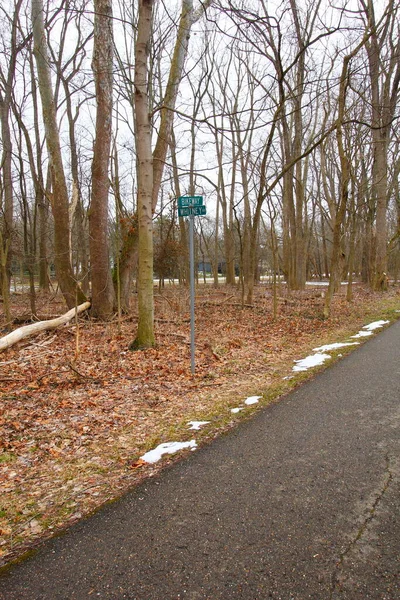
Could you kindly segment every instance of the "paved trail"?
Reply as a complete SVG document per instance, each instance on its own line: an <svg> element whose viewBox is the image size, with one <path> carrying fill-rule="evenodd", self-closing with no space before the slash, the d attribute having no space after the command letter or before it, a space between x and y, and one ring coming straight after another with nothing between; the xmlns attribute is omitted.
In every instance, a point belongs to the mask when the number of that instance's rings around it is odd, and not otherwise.
<svg viewBox="0 0 400 600"><path fill-rule="evenodd" d="M79 600L99 598L103 600L266 600L270 598L286 600L400 600L400 326L398 322L274 406L266 408L251 420L163 472L161 476L142 485L119 501L72 528L68 534L49 542L32 558L15 567L0 580L0 600Z"/></svg>

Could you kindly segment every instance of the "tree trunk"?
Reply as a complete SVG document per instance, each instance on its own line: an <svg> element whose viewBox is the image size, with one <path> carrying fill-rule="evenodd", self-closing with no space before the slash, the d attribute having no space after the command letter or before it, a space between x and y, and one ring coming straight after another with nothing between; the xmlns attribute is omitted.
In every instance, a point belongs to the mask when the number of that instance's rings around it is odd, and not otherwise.
<svg viewBox="0 0 400 600"><path fill-rule="evenodd" d="M185 219L181 217L178 217L179 221L180 241L182 252L180 263L179 273L180 283L187 287L189 286L190 277L189 268L189 246L188 233ZM181 192L179 178L179 172L176 154L176 142L173 130L171 133L171 142L170 147L174 188L175 197L181 197Z"/></svg>
<svg viewBox="0 0 400 600"><path fill-rule="evenodd" d="M171 134L173 123L175 106L180 83L182 78L189 45L191 27L200 19L211 3L211 0L204 0L199 9L194 10L193 5L193 0L182 0L182 9L167 84L160 113L160 127L155 148L153 154L153 182L152 203L153 213L156 207L169 144L171 143Z"/></svg>
<svg viewBox="0 0 400 600"><path fill-rule="evenodd" d="M3 291L6 285L9 290L11 255L10 247L13 227L13 197L12 174L12 147L9 120L9 107L5 101L0 97L0 107L1 129L3 150L1 162L3 195L4 199L2 237L4 246L2 248L3 256L5 256L6 262L0 274L0 279Z"/></svg>
<svg viewBox="0 0 400 600"><path fill-rule="evenodd" d="M193 0L182 0L182 9L167 83L160 110L160 125L156 143L153 153L153 175L152 208L153 214L157 204L168 148L171 143L175 104L181 80L183 75L185 61L187 56L191 26L197 22L211 3L211 0L205 0L196 11L193 7ZM137 249L137 233L132 240L129 232L123 242L121 254L126 260L121 259L121 285L123 289L130 289L131 270L136 261ZM121 291L122 300L124 297ZM136 136L140 135L136 132Z"/></svg>
<svg viewBox="0 0 400 600"><path fill-rule="evenodd" d="M345 114L346 100L346 94L348 83L348 70L351 59L356 56L365 43L364 38L351 53L344 57L340 81L338 104L338 116L336 122L336 137L341 171L340 176L340 195L333 228L333 240L330 270L330 277L328 289L325 300L324 311L324 317L328 318L330 314L333 295L340 281L341 273L341 232L348 201L348 190L350 178L350 161L343 142L343 127Z"/></svg>
<svg viewBox="0 0 400 600"><path fill-rule="evenodd" d="M395 24L398 19L398 3L393 0L389 0L385 13L378 26L376 20L373 0L360 0L368 23L368 39L366 45L368 58L371 93L370 99L372 115L371 122L372 128L371 132L373 148L372 181L372 194L376 207L376 250L374 274L372 280L372 287L377 290L386 290L388 285L387 268L387 256L388 250L387 241L388 172L388 148L392 123L396 113L397 101L400 84L400 63L399 59L400 43L398 36L398 28ZM384 46L389 46L390 50L384 55ZM385 43L388 36L392 37Z"/></svg>
<svg viewBox="0 0 400 600"><path fill-rule="evenodd" d="M7 259L4 268L0 272L0 284L4 291L6 285L8 290L11 276L11 243L12 239L14 210L13 201L12 158L12 149L11 132L9 119L14 86L15 75L17 56L21 47L18 43L18 35L19 15L22 3L22 0L15 2L11 23L11 33L10 48L8 52L8 66L7 73L2 77L4 90L4 95L0 92L0 113L1 133L2 153L0 167L2 194L3 197L0 203L3 220L2 229L2 257Z"/></svg>
<svg viewBox="0 0 400 600"><path fill-rule="evenodd" d="M149 103L147 82L148 76L148 57L151 35L152 15L154 0L139 0L139 14L135 52L135 109L137 144L137 165L138 187L137 203L138 217L139 252L139 262L137 283L138 287L138 326L136 338L129 347L133 350L152 347L155 343L154 330L154 296L153 273L153 238L152 215L153 173L153 163L151 147L151 126L149 112Z"/></svg>
<svg viewBox="0 0 400 600"><path fill-rule="evenodd" d="M43 6L42 0L32 0L32 15L34 46L34 53L36 60L40 95L42 102L42 109L50 167L52 187L51 204L54 221L54 238L55 264L58 282L67 304L69 308L75 306L76 302L81 303L85 301L85 297L74 278L72 271L70 259L68 195L63 166L56 115L56 110L51 81L51 74L44 27Z"/></svg>
<svg viewBox="0 0 400 600"><path fill-rule="evenodd" d="M4 242L3 237L1 230L0 231L0 271L1 291L3 302L3 306L4 314L6 321L6 327L9 327L11 322L10 297L9 286L8 282L7 269L7 256L9 248L9 239Z"/></svg>
<svg viewBox="0 0 400 600"><path fill-rule="evenodd" d="M94 314L103 319L108 319L112 315L115 299L111 275L108 236L108 204L109 182L109 162L111 145L112 125L113 53L112 8L111 0L95 0L94 7L95 11L94 34L94 52L92 66L95 78L97 107L96 118L96 135L95 139L92 169L92 193L89 217L90 247L90 259L92 290L92 309Z"/></svg>

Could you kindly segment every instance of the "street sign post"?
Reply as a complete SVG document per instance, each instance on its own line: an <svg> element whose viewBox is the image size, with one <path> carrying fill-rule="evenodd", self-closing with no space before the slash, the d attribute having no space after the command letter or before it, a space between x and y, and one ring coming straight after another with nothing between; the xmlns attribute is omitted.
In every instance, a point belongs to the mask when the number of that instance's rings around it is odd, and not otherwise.
<svg viewBox="0 0 400 600"><path fill-rule="evenodd" d="M191 325L191 371L193 375L195 371L195 294L194 271L194 216L206 216L206 206L203 205L203 196L182 196L178 198L178 217L189 217L189 245L190 267L190 303Z"/></svg>

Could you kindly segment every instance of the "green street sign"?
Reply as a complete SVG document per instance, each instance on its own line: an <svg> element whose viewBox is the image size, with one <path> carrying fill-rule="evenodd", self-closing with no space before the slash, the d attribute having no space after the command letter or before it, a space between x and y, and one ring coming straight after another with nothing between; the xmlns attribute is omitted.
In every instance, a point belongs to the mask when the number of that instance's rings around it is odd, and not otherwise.
<svg viewBox="0 0 400 600"><path fill-rule="evenodd" d="M180 196L182 197L178 197L178 207L180 208L185 207L198 206L202 206L203 204L203 196Z"/></svg>
<svg viewBox="0 0 400 600"><path fill-rule="evenodd" d="M198 216L202 216L206 215L206 206L202 205L198 205L200 206L192 206L178 207L178 216L181 217Z"/></svg>

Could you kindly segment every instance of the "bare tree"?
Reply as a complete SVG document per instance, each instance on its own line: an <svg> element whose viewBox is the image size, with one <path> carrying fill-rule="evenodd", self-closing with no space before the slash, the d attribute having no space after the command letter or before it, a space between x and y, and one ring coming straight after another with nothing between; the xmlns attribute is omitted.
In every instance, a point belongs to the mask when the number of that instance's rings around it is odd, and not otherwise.
<svg viewBox="0 0 400 600"><path fill-rule="evenodd" d="M344 57L340 81L337 116L336 123L336 136L340 165L340 189L339 200L335 215L333 226L333 235L329 285L325 300L324 311L324 318L329 317L333 293L337 288L340 275L341 231L348 203L350 176L350 160L344 144L343 131L345 117L346 99L346 92L348 87L349 69L350 62L357 54L365 44L367 37L367 33L359 44L353 50L353 51Z"/></svg>
<svg viewBox="0 0 400 600"><path fill-rule="evenodd" d="M115 300L110 268L108 225L109 164L111 146L112 126L113 65L113 45L112 4L111 0L95 0L95 5L93 69L95 78L97 107L96 116L96 131L93 155L92 172L92 194L89 215L90 239L90 261L92 288L92 309L99 318L109 318L113 311Z"/></svg>
<svg viewBox="0 0 400 600"><path fill-rule="evenodd" d="M46 142L49 156L52 190L50 197L54 223L55 251L55 262L57 278L68 307L71 308L85 301L85 296L77 283L72 271L70 256L69 214L69 199L63 164L56 113L56 105L52 87L50 67L44 24L44 13L42 0L32 0L31 9L34 44L34 53L36 61L39 88L42 104L42 113L46 136Z"/></svg>
<svg viewBox="0 0 400 600"><path fill-rule="evenodd" d="M13 88L15 81L15 76L17 57L26 40L18 41L19 25L19 15L21 8L22 0L16 0L14 10L10 17L3 7L1 12L6 20L9 21L10 31L10 43L7 51L8 57L7 71L4 72L0 64L0 113L2 148L1 164L0 162L2 186L0 202L0 212L2 217L1 254L0 285L4 301L8 307L11 254L11 245L13 226L13 187L12 164L12 145L10 125L10 117Z"/></svg>
<svg viewBox="0 0 400 600"><path fill-rule="evenodd" d="M193 0L182 0L182 7L174 49L169 72L168 81L160 109L160 125L156 145L154 149L153 156L154 163L153 170L153 212L155 209L159 194L163 171L169 146L172 127L174 119L174 111L180 83L184 74L184 68L189 46L190 32L192 27L203 15L212 2L212 0L205 0L201 2L199 7L196 10L193 5Z"/></svg>
<svg viewBox="0 0 400 600"><path fill-rule="evenodd" d="M375 289L387 289L387 218L388 194L388 148L392 126L396 108L400 85L400 29L398 19L398 3L393 0L388 0L382 21L378 23L375 14L374 3L370 0L360 0L360 4L364 12L367 30L369 34L366 44L370 84L371 118L371 132L373 148L372 187L372 194L376 204L376 257L374 273L372 284Z"/></svg>
<svg viewBox="0 0 400 600"><path fill-rule="evenodd" d="M151 37L152 19L154 0L139 0L139 12L135 50L135 77L134 81L135 89L135 109L137 142L136 146L137 154L137 169L138 189L137 200L139 239L139 263L137 283L138 295L138 327L136 337L130 346L131 350L151 347L155 344L154 329L153 260L152 204L153 182L153 161L151 145L151 124L149 110L148 81L148 56Z"/></svg>

